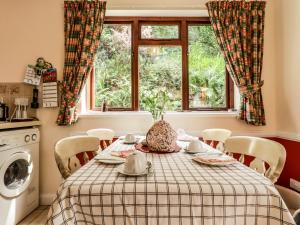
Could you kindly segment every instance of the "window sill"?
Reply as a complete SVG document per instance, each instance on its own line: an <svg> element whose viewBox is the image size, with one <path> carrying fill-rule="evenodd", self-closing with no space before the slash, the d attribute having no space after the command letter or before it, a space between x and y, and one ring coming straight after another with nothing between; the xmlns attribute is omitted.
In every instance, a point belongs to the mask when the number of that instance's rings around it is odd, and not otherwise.
<svg viewBox="0 0 300 225"><path fill-rule="evenodd" d="M81 118L85 118L102 117L122 117L143 116L150 116L152 117L151 113L146 111L109 111L105 112L99 111L89 111L82 113L78 115L80 119Z"/></svg>
<svg viewBox="0 0 300 225"><path fill-rule="evenodd" d="M169 117L235 117L239 114L238 113L237 111L200 111L190 111L186 112L166 112L165 116L166 118Z"/></svg>
<svg viewBox="0 0 300 225"><path fill-rule="evenodd" d="M110 111L106 112L96 111L90 111L79 114L79 118L97 118L97 117L101 118L110 117L108 118L127 117L152 117L151 113L146 111ZM184 118L185 117L235 117L239 114L238 113L237 111L229 111L231 112L225 111L190 111L186 112L166 112L164 116L165 118L178 117Z"/></svg>

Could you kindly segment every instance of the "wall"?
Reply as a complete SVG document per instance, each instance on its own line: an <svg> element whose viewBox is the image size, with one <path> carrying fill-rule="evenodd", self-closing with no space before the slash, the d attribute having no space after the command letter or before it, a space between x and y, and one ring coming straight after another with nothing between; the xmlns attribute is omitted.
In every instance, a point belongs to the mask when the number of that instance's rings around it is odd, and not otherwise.
<svg viewBox="0 0 300 225"><path fill-rule="evenodd" d="M63 12L63 0L32 0L22 1L12 0L10 1L0 1L0 25L1 29L0 44L0 82L22 82L26 64L34 63L34 61L37 57L42 56L53 64L58 70L59 78L62 79L62 74L64 55ZM267 126L263 127L257 127L249 126L237 120L231 115L195 115L177 114L169 115L166 119L170 121L175 128L183 128L195 134L200 134L203 129L211 127L216 127L227 128L233 130L235 134L248 134L269 135L274 136L277 129L276 112L276 106L277 102L276 89L277 82L276 77L277 71L275 66L276 58L275 27L275 4L273 0L268 2L266 13L265 44L265 50L263 72L262 76L265 82L263 89L267 122ZM133 116L128 115L120 117L119 116L81 117L77 125L69 127L60 127L56 126L55 122L57 114L57 109L38 109L38 116L42 122L41 130L40 161L40 186L42 201L45 202L56 190L60 182L60 176L56 167L53 155L53 150L55 142L63 137L97 127L106 127L114 129L118 133L132 131L141 133L146 131L151 124L151 119L149 114L136 114ZM112 8L123 8L126 2L126 8L131 8L143 9L152 8L154 4L157 6L153 8L170 9L174 9L182 7L186 9L195 9L199 5L199 9L204 7L203 1L191 0L183 2L178 0L174 1L164 1L163 6L161 1L139 1L138 5L133 7L137 2L127 0L127 2L110 0L108 6Z"/></svg>
<svg viewBox="0 0 300 225"><path fill-rule="evenodd" d="M142 0L136 1L138 0L111 0L106 2L108 2L108 8L111 9L163 9L171 9L169 8L176 9L200 9L198 8L204 9L206 0L185 0L183 5L182 0L166 0L162 2L161 0L151 0L153 1Z"/></svg>
<svg viewBox="0 0 300 225"><path fill-rule="evenodd" d="M283 135L289 136L300 140L300 122L299 118L300 104L299 105L300 93L299 87L300 81L300 65L299 61L300 57L300 28L299 24L300 18L300 0L294 0L282 1L284 0L277 2L276 9L276 23L278 28L276 36L277 36L278 56L277 60L278 70L278 81L279 85L277 89L278 113L278 128Z"/></svg>
<svg viewBox="0 0 300 225"><path fill-rule="evenodd" d="M287 162L279 180L278 183L285 186L289 186L290 178L300 181L300 166L299 161L300 139L300 124L299 115L300 105L299 103L300 93L299 89L300 79L299 73L300 69L299 58L300 60L300 27L298 23L300 20L300 0L290 0L282 1L276 1L275 8L276 18L275 16L276 32L276 36L277 56L276 60L277 70L277 84L278 82L276 97L278 103L277 106L278 135L286 139L278 138L274 139L283 144L287 151Z"/></svg>

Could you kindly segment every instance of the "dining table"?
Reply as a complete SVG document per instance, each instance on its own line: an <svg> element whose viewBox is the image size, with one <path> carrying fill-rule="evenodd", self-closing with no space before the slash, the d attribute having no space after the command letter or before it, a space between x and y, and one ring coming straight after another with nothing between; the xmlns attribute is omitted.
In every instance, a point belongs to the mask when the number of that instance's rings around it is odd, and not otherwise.
<svg viewBox="0 0 300 225"><path fill-rule="evenodd" d="M145 176L126 176L118 172L118 165L105 164L93 159L62 182L50 207L46 224L51 225L95 224L100 225L273 225L296 224L287 207L274 185L268 178L237 161L231 165L221 166L213 166L202 164L191 159L196 155L188 154L183 150L189 145L188 141L176 141L181 148L180 152L168 153L145 153L147 160L152 161L153 173ZM134 149L134 145L124 144L124 140L118 139L99 154L109 154L113 151L121 151ZM203 147L210 153L218 151L203 142Z"/></svg>

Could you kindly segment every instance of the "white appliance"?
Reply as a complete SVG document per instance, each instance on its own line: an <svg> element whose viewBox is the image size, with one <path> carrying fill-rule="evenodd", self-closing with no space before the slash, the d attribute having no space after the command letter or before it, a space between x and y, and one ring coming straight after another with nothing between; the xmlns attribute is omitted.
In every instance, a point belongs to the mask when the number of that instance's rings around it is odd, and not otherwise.
<svg viewBox="0 0 300 225"><path fill-rule="evenodd" d="M39 141L40 137L38 129L34 128L25 129L4 131L0 131L0 225L15 225L38 206L39 202Z"/></svg>

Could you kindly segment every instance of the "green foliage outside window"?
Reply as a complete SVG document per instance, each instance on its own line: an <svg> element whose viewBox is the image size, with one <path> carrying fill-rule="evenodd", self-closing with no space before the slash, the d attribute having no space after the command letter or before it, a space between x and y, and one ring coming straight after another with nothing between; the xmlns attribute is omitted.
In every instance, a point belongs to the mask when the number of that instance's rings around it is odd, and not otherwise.
<svg viewBox="0 0 300 225"><path fill-rule="evenodd" d="M140 47L139 52L139 92L140 106L141 110L150 111L156 120L163 111L172 111L181 109L181 86L182 72L181 47L173 46L152 46L148 47Z"/></svg>
<svg viewBox="0 0 300 225"><path fill-rule="evenodd" d="M100 108L105 99L108 103L108 107L121 108L131 108L131 26L123 24L105 24L101 37L101 44L96 56L95 65L95 106Z"/></svg>
<svg viewBox="0 0 300 225"><path fill-rule="evenodd" d="M212 107L210 108L219 107L226 107L225 88L225 64L223 56L222 56L211 27L206 25L207 26L189 26L188 35L189 33L189 58L188 56L189 64L189 92L190 108Z"/></svg>
<svg viewBox="0 0 300 225"><path fill-rule="evenodd" d="M182 92L181 94L182 76L182 51L181 46L139 46L139 62L138 66L139 70L139 106L141 110L150 111L155 117L160 116L161 112L165 110L172 111L181 110ZM131 108L131 25L127 24L105 24L101 38L101 45L98 51L95 66L95 106L99 108L105 99L108 103L108 107L119 108ZM210 26L202 25L190 25L188 31L189 50L188 57L189 93L189 102L190 108L213 107L226 107L225 86L225 64L216 41L216 39ZM163 26L157 26L151 30L151 26L147 26L144 36L150 35L161 36L166 36L166 30ZM177 29L170 29L167 33L171 36L176 36Z"/></svg>

